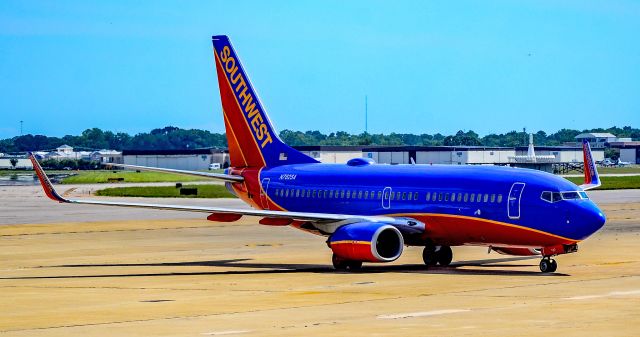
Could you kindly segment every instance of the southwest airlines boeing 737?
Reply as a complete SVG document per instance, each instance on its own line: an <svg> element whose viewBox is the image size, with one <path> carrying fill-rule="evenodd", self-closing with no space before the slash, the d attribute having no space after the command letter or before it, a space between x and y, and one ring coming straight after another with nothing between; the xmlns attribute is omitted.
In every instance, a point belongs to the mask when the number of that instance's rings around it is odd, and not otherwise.
<svg viewBox="0 0 640 337"><path fill-rule="evenodd" d="M244 216L260 217L259 224L271 226L290 226L325 237L328 246L333 252L333 266L339 270L358 270L364 262L392 262L400 257L405 246L423 246L423 261L428 266L438 265L447 266L452 262L452 246L468 245L483 246L504 254L541 256L540 268L541 272L555 272L557 265L554 256L578 251L577 244L599 230L605 223L605 215L589 198L585 191L599 186L600 182L588 142L583 143L585 183L579 186L553 174L529 169L491 166L403 165L383 165L364 158L355 158L344 164L324 164L297 151L281 141L227 36L212 36L213 48L231 165L223 174L123 165L122 167L186 174L224 180L230 191L254 209L240 209L68 199L57 193L34 156L30 156L45 193L49 198L62 203L134 207L207 213L210 221L233 222Z"/></svg>

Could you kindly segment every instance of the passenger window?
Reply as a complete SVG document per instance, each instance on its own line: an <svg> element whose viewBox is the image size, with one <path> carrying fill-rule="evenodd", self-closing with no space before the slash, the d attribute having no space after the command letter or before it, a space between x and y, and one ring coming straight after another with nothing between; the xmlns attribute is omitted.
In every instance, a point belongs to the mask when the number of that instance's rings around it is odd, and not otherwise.
<svg viewBox="0 0 640 337"><path fill-rule="evenodd" d="M416 192L414 194L414 198L412 199L417 200L418 200L419 194L420 193Z"/></svg>
<svg viewBox="0 0 640 337"><path fill-rule="evenodd" d="M312 192L312 198L316 198L317 196L317 190L314 189Z"/></svg>
<svg viewBox="0 0 640 337"><path fill-rule="evenodd" d="M449 193L444 193L444 199L445 201L449 201Z"/></svg>
<svg viewBox="0 0 640 337"><path fill-rule="evenodd" d="M475 195L476 194L472 193L470 195L470 202L473 202L471 203L475 202Z"/></svg>
<svg viewBox="0 0 640 337"><path fill-rule="evenodd" d="M460 202L462 199L462 193L458 193L457 196L457 202Z"/></svg>
<svg viewBox="0 0 640 337"><path fill-rule="evenodd" d="M402 198L402 200L406 200L406 192L402 192L401 196Z"/></svg>
<svg viewBox="0 0 640 337"><path fill-rule="evenodd" d="M368 199L369 191L364 191L363 195L365 200Z"/></svg>
<svg viewBox="0 0 640 337"><path fill-rule="evenodd" d="M346 190L346 198L349 199L351 195L351 191L350 190Z"/></svg>
<svg viewBox="0 0 640 337"><path fill-rule="evenodd" d="M484 194L484 197L483 202L485 202L485 204L488 200L489 195L488 194Z"/></svg>
<svg viewBox="0 0 640 337"><path fill-rule="evenodd" d="M411 201L413 198L413 193L409 192L408 191L407 200Z"/></svg>
<svg viewBox="0 0 640 337"><path fill-rule="evenodd" d="M333 193L334 191L333 190L329 190L329 198L333 198Z"/></svg>
<svg viewBox="0 0 640 337"><path fill-rule="evenodd" d="M312 190L308 189L306 191L306 197L309 198L311 197L311 191Z"/></svg>
<svg viewBox="0 0 640 337"><path fill-rule="evenodd" d="M497 203L501 203L502 201L502 196L500 193L497 198Z"/></svg>
<svg viewBox="0 0 640 337"><path fill-rule="evenodd" d="M362 191L358 191L358 199L362 199Z"/></svg>
<svg viewBox="0 0 640 337"><path fill-rule="evenodd" d="M431 193L429 192L427 192L426 195L426 201L430 201L431 197Z"/></svg>
<svg viewBox="0 0 640 337"><path fill-rule="evenodd" d="M285 193L285 197L289 197L289 193L290 191L288 188Z"/></svg>
<svg viewBox="0 0 640 337"><path fill-rule="evenodd" d="M468 193L464 193L463 201L466 203L467 201L468 203Z"/></svg>
<svg viewBox="0 0 640 337"><path fill-rule="evenodd" d="M495 202L496 195L495 194L491 194L491 197L490 202L493 203Z"/></svg>
<svg viewBox="0 0 640 337"><path fill-rule="evenodd" d="M340 198L344 198L345 196L345 190L340 190Z"/></svg>
<svg viewBox="0 0 640 337"><path fill-rule="evenodd" d="M442 201L443 197L443 193L438 193L438 201Z"/></svg>

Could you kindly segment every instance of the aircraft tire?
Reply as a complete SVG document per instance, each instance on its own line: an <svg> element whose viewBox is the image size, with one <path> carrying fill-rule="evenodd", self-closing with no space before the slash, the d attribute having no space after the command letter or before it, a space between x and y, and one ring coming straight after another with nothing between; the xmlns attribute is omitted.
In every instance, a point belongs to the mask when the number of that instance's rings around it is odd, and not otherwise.
<svg viewBox="0 0 640 337"><path fill-rule="evenodd" d="M433 246L428 244L423 250L422 256L424 264L428 267L435 266L437 263L437 255Z"/></svg>
<svg viewBox="0 0 640 337"><path fill-rule="evenodd" d="M333 254L332 257L332 263L334 268L339 271L344 271L348 269L349 265L349 261L344 259L343 259L335 254Z"/></svg>
<svg viewBox="0 0 640 337"><path fill-rule="evenodd" d="M448 246L441 246L440 251L439 249L436 253L436 258L439 265L444 266L448 266L452 262L453 254L452 249Z"/></svg>
<svg viewBox="0 0 640 337"><path fill-rule="evenodd" d="M554 260L545 258L543 258L540 262L540 271L544 273L550 273L554 272L557 268L557 264ZM554 265L555 263L555 268L554 269Z"/></svg>
<svg viewBox="0 0 640 337"><path fill-rule="evenodd" d="M348 269L352 271L359 270L362 268L362 261L349 261L348 264Z"/></svg>
<svg viewBox="0 0 640 337"><path fill-rule="evenodd" d="M551 268L549 272L554 272L556 271L558 266L556 260L552 259L550 260L551 266Z"/></svg>

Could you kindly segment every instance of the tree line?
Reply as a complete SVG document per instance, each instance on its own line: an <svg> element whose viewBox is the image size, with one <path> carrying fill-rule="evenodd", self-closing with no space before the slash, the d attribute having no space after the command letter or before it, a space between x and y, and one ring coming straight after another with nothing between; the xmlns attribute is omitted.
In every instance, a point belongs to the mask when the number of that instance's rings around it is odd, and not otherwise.
<svg viewBox="0 0 640 337"><path fill-rule="evenodd" d="M31 134L0 140L0 152L6 153L53 150L58 147L65 144L73 147L77 150L89 150L110 149L119 150L130 149L143 150L217 148L227 148L226 134L213 133L207 130L189 129L167 126L131 136L127 133L106 131L97 128L87 129L77 136L52 137ZM399 146L404 145L427 146L499 146L510 147L527 145L528 135L523 131L512 131L500 134L489 134L481 137L473 131L458 131L455 135L431 134L405 134L401 133L379 134L360 133L352 134L342 131L326 134L319 131L302 131L283 130L279 137L286 143L293 146L304 145L330 145ZM573 141L575 136L584 132L608 132L620 137L629 137L635 140L640 140L640 129L627 126L621 128L616 126L605 129L601 128L582 130L563 129L551 134L541 131L534 133L534 143L539 146L554 146Z"/></svg>

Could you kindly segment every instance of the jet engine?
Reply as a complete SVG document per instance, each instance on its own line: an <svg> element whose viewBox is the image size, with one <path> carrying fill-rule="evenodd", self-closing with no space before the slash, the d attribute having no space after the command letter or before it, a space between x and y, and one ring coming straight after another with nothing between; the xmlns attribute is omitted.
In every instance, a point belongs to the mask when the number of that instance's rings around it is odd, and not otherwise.
<svg viewBox="0 0 640 337"><path fill-rule="evenodd" d="M402 235L396 227L386 224L367 222L349 224L339 227L329 238L327 242L335 255L345 260L373 262L390 262L399 258L403 251L404 245L404 240Z"/></svg>

